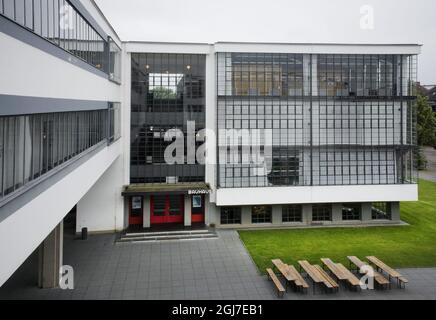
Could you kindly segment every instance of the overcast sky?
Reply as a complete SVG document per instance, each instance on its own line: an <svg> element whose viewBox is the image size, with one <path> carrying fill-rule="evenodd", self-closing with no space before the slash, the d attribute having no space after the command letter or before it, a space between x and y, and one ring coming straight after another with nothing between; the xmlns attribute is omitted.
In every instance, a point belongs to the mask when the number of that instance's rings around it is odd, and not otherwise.
<svg viewBox="0 0 436 320"><path fill-rule="evenodd" d="M436 0L430 0L275 0L95 0L123 41L129 40L183 42L204 42L211 43L219 41L262 42L315 43L418 43L424 45L419 60L418 78L424 84L436 84ZM369 4L373 9L373 29L361 29L361 21L370 28L370 20L362 18L361 7ZM364 13L371 13L366 8Z"/></svg>

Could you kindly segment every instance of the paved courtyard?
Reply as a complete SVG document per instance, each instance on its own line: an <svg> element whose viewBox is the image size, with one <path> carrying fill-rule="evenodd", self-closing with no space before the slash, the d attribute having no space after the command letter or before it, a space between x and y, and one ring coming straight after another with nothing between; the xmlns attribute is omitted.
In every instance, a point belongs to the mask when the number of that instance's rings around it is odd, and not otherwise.
<svg viewBox="0 0 436 320"><path fill-rule="evenodd" d="M116 244L114 235L101 235L91 236L87 241L73 240L72 236L65 236L64 262L74 267L75 273L75 290L48 289L44 290L35 288L37 255L31 256L15 275L0 289L0 299L208 299L277 299L271 283L265 277L260 275L235 231L218 231L219 239L147 243L138 243ZM374 291L352 292L342 288L338 294L318 294L313 296L310 289L307 296L290 292L285 295L285 299L436 299L436 268L425 269L404 269L400 271L411 281L406 290L401 290L394 287L389 291Z"/></svg>

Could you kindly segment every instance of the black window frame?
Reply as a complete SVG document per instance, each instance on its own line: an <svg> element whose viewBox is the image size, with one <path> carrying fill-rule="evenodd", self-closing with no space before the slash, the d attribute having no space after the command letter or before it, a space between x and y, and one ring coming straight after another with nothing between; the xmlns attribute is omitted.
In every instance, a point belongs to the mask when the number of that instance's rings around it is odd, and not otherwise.
<svg viewBox="0 0 436 320"><path fill-rule="evenodd" d="M282 208L282 222L285 223L298 222L302 222L303 220L303 212L302 205L294 204L292 205L283 205Z"/></svg>
<svg viewBox="0 0 436 320"><path fill-rule="evenodd" d="M327 222L332 221L332 204L316 204L312 206L312 221L315 222Z"/></svg>
<svg viewBox="0 0 436 320"><path fill-rule="evenodd" d="M237 206L227 207L221 207L220 210L220 224L223 225L241 224L242 222L242 208Z"/></svg>
<svg viewBox="0 0 436 320"><path fill-rule="evenodd" d="M252 224L271 224L272 222L272 206L270 205L261 205L257 206L252 206L251 208ZM259 212L254 212L257 211Z"/></svg>

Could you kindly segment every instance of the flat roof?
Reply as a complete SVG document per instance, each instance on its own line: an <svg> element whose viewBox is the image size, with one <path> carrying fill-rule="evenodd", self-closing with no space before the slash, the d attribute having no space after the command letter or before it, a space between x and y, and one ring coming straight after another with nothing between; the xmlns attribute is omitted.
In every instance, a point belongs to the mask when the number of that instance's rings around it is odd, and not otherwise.
<svg viewBox="0 0 436 320"><path fill-rule="evenodd" d="M327 54L417 54L421 53L421 44L376 43L296 43L270 42L227 42L223 41L212 43L167 42L145 41L125 41L127 52L143 53L151 53L155 52L164 53L179 53L208 54L216 52L238 52L287 53Z"/></svg>

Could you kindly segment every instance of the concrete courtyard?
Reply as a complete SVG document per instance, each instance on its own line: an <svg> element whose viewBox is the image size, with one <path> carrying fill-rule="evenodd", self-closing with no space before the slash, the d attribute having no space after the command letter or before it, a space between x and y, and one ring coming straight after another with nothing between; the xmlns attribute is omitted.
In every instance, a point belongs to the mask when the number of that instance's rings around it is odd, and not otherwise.
<svg viewBox="0 0 436 320"><path fill-rule="evenodd" d="M172 299L179 300L183 299L230 300L246 299L261 300L277 299L272 283L259 273L241 241L236 231L218 231L219 239L144 243L131 243L123 244L115 243L115 235L94 235L85 241L75 240L72 235L66 235L64 247L64 263L73 266L75 273L75 290L47 289L36 289L37 276L36 271L37 255L32 255L5 285L0 288L0 299ZM289 291L283 299L436 299L436 267L426 269L404 269L400 271L411 281L405 290L397 289L395 285L388 291L374 291L351 292L342 287L338 294L318 294L313 296L311 288L306 296Z"/></svg>

